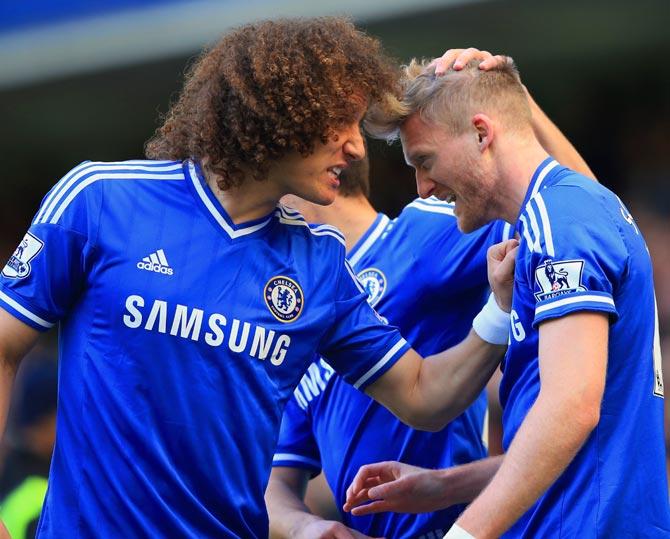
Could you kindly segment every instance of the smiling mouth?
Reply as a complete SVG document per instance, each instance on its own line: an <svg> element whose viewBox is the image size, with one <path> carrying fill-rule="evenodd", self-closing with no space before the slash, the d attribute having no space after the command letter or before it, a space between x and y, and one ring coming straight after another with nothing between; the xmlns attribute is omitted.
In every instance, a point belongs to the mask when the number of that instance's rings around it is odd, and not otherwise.
<svg viewBox="0 0 670 539"><path fill-rule="evenodd" d="M333 166L335 167L330 167L327 169L329 173L333 175L335 178L339 178L340 175L344 168L339 166Z"/></svg>

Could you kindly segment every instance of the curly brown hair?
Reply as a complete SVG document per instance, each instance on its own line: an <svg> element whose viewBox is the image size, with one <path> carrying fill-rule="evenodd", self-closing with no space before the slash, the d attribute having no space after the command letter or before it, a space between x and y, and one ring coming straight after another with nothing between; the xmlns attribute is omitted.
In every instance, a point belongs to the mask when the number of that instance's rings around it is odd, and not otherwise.
<svg viewBox="0 0 670 539"><path fill-rule="evenodd" d="M204 53L190 69L182 92L167 114L163 124L146 144L146 155L153 159L183 159L191 157L202 161L207 169L219 177L218 185L223 190L240 185L247 176L263 181L272 162L295 150L305 157L313 152L317 142L326 143L338 127L352 122L357 114L356 97L362 97L369 103L383 101L387 92L398 93L399 70L396 63L386 56L379 41L356 29L350 20L338 16L309 19L285 19L248 24L229 32L212 48Z"/></svg>

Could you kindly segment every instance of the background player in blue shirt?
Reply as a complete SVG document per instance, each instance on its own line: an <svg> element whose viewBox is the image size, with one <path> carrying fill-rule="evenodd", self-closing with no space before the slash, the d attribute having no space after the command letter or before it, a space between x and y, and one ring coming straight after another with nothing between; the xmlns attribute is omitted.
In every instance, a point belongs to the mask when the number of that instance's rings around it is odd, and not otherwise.
<svg viewBox="0 0 670 539"><path fill-rule="evenodd" d="M418 64L408 68L404 98L386 124L378 123L379 132L399 133L407 161L415 168L421 195L437 194L454 201L460 229L471 231L498 217L515 224L522 238L516 267L509 350L504 360L501 388L505 455L498 467L487 462L471 464L464 472L488 470L488 477L472 475L483 489L446 537L527 537L669 537L670 527L663 435L663 394L656 310L649 252L632 217L618 197L601 185L558 164L537 141L530 122L530 113L515 69L510 64L485 73L470 63L463 71L449 70L442 79ZM347 509L370 498L377 500L367 510L410 510L400 499L409 486L414 496L436 500L439 487L455 477L438 472L425 472L388 463L363 468L350 487Z"/></svg>
<svg viewBox="0 0 670 539"><path fill-rule="evenodd" d="M367 161L360 161L342 173L338 197L330 206L318 206L293 197L283 199L287 204L298 209L309 222L324 222L339 227L347 242L347 258L368 292L370 304L390 323L396 325L417 350L424 355L458 343L469 331L470 321L487 296L486 251L489 246L509 237L512 232L509 225L499 220L467 236L458 231L452 205L433 198L412 201L394 221L375 210L368 200L369 186ZM271 535L279 537L328 537L337 532L344 537L350 536L343 525L314 516L302 502L304 488L309 477L323 470L340 509L345 501L346 489L361 465L382 460L397 460L431 468L443 468L487 457L486 448L482 440L486 400L484 396L440 432L428 433L414 430L401 423L384 408L343 381L324 360L316 359L296 389L285 410L266 499L269 511ZM370 536L441 538L465 507L457 505L435 513L414 515L389 513L357 518L343 512L342 520L349 528ZM577 152L530 98L533 128L561 160L587 173L592 174ZM493 59L490 54L470 49L461 58ZM461 50L447 51L442 61L457 57ZM499 55L486 65L492 67L507 60Z"/></svg>
<svg viewBox="0 0 670 539"><path fill-rule="evenodd" d="M379 43L357 31L347 20L331 19L271 21L248 25L229 33L194 65L181 95L147 149L151 161L86 162L73 169L47 194L29 230L0 274L1 415L3 422L16 365L41 332L59 323L60 350L57 434L46 499L37 534L43 537L266 537L267 519L263 498L284 404L317 352L324 354L347 381L368 392L410 423L437 429L473 401L498 362L502 347L489 344L473 332L456 348L423 361L394 328L379 321L344 257L344 239L334 227L308 225L297 212L277 204L289 192L321 205L334 201L340 170L366 153L359 126L367 107L395 89L397 70L381 53ZM499 344L501 311L493 305L477 318L478 331ZM492 252L493 272L511 281L512 242ZM500 303L509 307L512 289L497 292Z"/></svg>

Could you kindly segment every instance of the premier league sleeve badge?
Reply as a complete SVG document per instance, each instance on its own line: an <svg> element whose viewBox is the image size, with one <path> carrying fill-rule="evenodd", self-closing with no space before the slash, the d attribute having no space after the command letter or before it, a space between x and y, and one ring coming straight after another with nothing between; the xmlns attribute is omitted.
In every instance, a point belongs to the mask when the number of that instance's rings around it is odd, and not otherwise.
<svg viewBox="0 0 670 539"><path fill-rule="evenodd" d="M44 243L38 238L28 231L2 270L2 275L8 278L17 279L22 279L27 277L31 271L31 267L30 262L37 256L44 246Z"/></svg>

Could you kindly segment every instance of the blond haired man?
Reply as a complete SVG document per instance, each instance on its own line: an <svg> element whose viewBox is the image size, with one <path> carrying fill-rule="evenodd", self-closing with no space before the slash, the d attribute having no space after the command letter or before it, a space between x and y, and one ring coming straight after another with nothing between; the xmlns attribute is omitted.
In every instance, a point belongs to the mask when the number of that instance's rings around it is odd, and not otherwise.
<svg viewBox="0 0 670 539"><path fill-rule="evenodd" d="M670 515L664 466L663 423L663 392L650 256L636 223L620 199L604 187L559 164L545 151L533 130L523 87L511 62L484 73L473 64L446 69L414 63L407 69L403 100L389 103L373 117L376 134L390 138L400 137L407 162L415 168L419 194L453 201L460 228L467 233L499 217L514 225L522 238L517 259L510 325L510 346L504 361L501 389L506 456L449 471L416 469L393 461L362 467L349 488L346 508L359 515L386 510L411 511L435 509L476 497L446 536L451 538L540 537L667 537L670 532Z"/></svg>

